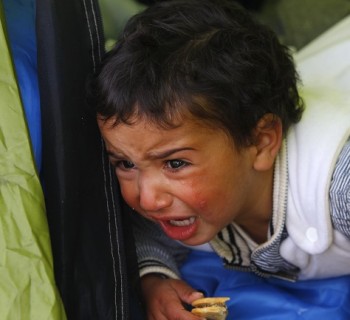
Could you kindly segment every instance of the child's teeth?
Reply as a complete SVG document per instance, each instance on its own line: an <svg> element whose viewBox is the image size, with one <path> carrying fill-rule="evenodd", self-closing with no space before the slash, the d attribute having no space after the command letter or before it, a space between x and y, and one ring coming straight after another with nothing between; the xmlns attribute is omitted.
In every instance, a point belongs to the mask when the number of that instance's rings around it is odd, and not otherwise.
<svg viewBox="0 0 350 320"><path fill-rule="evenodd" d="M183 220L170 220L170 224L174 225L175 226L187 226L193 224L194 220L195 222L195 217L191 217L191 218Z"/></svg>

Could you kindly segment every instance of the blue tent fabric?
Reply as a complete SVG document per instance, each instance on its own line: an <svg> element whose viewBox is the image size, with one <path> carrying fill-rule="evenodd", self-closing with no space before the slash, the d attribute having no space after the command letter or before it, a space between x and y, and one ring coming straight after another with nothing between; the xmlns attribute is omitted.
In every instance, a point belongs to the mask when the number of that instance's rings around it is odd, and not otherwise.
<svg viewBox="0 0 350 320"><path fill-rule="evenodd" d="M229 314L228 318L237 320L246 319L262 320L299 319L313 320L328 319L346 320L350 319L350 276L325 279L291 282L274 278L262 278L252 273L226 269L223 265L222 259L214 253L193 250L181 269L183 279L195 288L201 291L207 296L228 296L232 299L228 302Z"/></svg>
<svg viewBox="0 0 350 320"><path fill-rule="evenodd" d="M7 29L11 51L15 66L16 73L22 100L24 106L27 123L29 129L34 157L38 171L40 173L42 148L41 137L41 120L40 103L37 73L37 54L36 43L35 20L35 0L3 0L3 4L6 18Z"/></svg>

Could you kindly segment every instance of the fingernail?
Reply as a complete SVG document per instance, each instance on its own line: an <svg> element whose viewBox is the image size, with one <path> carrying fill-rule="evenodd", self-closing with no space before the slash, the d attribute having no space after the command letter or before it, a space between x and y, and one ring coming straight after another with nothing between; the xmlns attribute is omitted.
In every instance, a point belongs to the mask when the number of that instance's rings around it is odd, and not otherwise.
<svg viewBox="0 0 350 320"><path fill-rule="evenodd" d="M195 299L199 299L205 296L204 295L202 292L193 292L191 295L192 298Z"/></svg>

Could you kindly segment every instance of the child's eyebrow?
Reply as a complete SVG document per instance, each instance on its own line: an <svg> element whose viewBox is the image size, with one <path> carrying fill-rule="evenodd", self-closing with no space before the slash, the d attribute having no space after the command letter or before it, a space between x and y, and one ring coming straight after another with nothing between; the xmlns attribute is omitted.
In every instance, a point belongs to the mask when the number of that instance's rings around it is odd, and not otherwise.
<svg viewBox="0 0 350 320"><path fill-rule="evenodd" d="M109 150L106 151L108 156L114 158L123 158L124 156L123 154L114 152Z"/></svg>
<svg viewBox="0 0 350 320"><path fill-rule="evenodd" d="M162 159L166 158L174 154L175 153L182 151L191 150L195 150L194 148L188 147L184 147L180 148L176 148L168 150L162 152L158 152L152 151L146 154L146 158L151 160ZM123 153L119 153L111 151L112 150L106 150L107 154L109 157L118 159L125 158L125 156Z"/></svg>
<svg viewBox="0 0 350 320"><path fill-rule="evenodd" d="M147 154L147 158L152 159L163 159L168 157L174 154L175 153L182 151L190 150L194 150L194 148L188 147L183 147L181 148L176 148L168 150L161 152L150 152Z"/></svg>

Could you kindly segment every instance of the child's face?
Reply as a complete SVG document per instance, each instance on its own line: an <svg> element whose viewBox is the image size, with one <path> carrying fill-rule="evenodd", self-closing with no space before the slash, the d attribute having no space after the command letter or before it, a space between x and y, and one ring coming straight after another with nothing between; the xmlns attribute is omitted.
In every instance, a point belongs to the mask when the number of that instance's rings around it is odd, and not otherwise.
<svg viewBox="0 0 350 320"><path fill-rule="evenodd" d="M234 220L238 223L249 219L249 215L254 215L261 191L257 182L258 173L253 169L255 154L255 148L251 147L238 151L234 147L232 140L221 130L214 130L190 120L185 120L181 126L174 129L161 129L144 121L139 121L131 126L123 124L113 127L111 120L106 122L99 121L100 130L105 141L111 163L115 166L115 171L121 187L122 194L128 205L147 218L159 223L168 236L181 241L189 245L197 245L210 241L221 229Z"/></svg>

